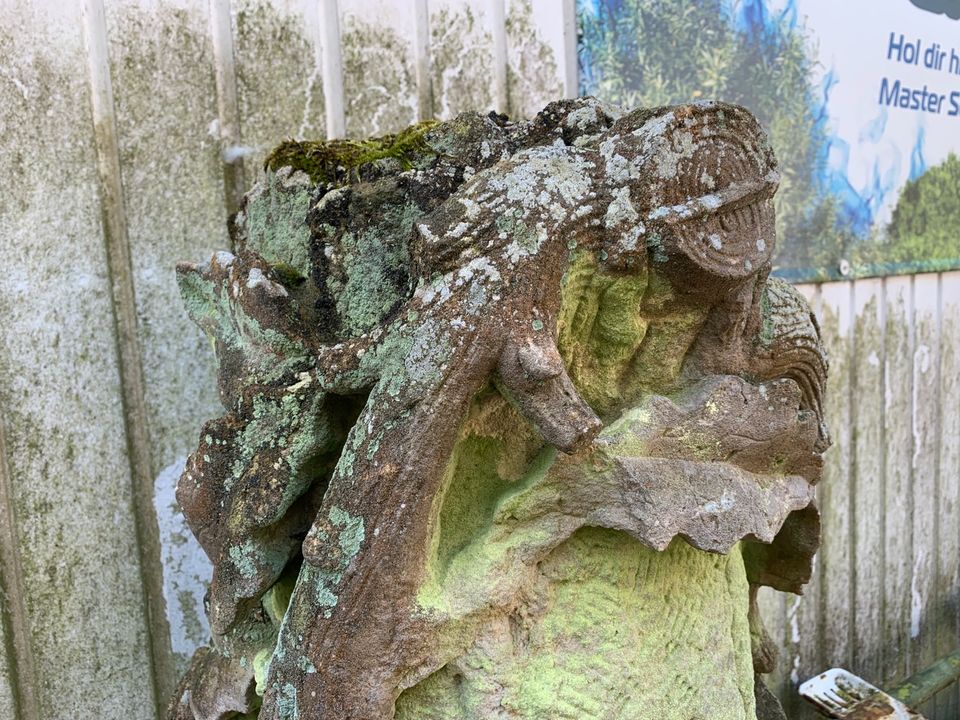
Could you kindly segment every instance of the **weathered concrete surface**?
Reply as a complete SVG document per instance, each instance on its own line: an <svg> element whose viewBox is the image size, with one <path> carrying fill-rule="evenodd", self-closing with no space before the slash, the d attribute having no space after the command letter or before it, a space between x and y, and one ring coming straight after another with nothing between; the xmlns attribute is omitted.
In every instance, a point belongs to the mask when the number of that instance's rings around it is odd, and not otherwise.
<svg viewBox="0 0 960 720"><path fill-rule="evenodd" d="M498 88L497 78L498 64L494 49L493 33L501 30L495 27L491 17L492 3L481 5L463 0L432 0L429 4L429 17L433 116L448 120L464 110L505 112L506 87Z"/></svg>
<svg viewBox="0 0 960 720"><path fill-rule="evenodd" d="M402 5L386 0L347 0L339 2L341 14L341 36L346 127L347 137L357 138L383 135L400 130L418 121L418 96L416 72L416 53L417 17L411 2Z"/></svg>
<svg viewBox="0 0 960 720"><path fill-rule="evenodd" d="M506 0L505 24L506 42L508 115L517 118L531 118L549 102L564 96L563 57L564 43L563 32L564 10L551 0Z"/></svg>
<svg viewBox="0 0 960 720"><path fill-rule="evenodd" d="M115 139L123 191L123 211L131 258L131 281L135 289L138 348L144 383L144 430L149 442L148 466L139 470L146 478L162 484L162 470L185 456L194 439L186 424L189 417L198 423L217 412L218 402L212 385L213 370L203 337L186 317L169 311L177 302L173 265L183 252L209 252L214 247L230 245L223 205L223 161L219 154L218 116L207 3L194 0L177 5L143 0L108 4L105 21L117 133ZM163 693L171 692L176 674L182 671L195 645L203 642L203 618L197 610L203 591L177 565L165 561L163 583L169 634L178 642L174 657L158 665L155 672L165 675ZM152 534L158 532L150 511L155 507L158 521L165 526L178 522L168 503L158 502L163 488L157 487L158 496L142 512ZM184 548L167 544L157 558L156 545L148 551L157 563L182 555ZM168 630L160 625L153 630L159 636ZM160 584L148 586L148 592L157 593ZM148 570L150 578L161 569L156 566ZM168 534L159 540L175 541L175 535Z"/></svg>
<svg viewBox="0 0 960 720"><path fill-rule="evenodd" d="M136 297L153 460L152 475L184 455L194 439L187 426L191 419L201 422L217 410L218 400L208 383L215 375L204 338L186 317L169 311L178 300L173 267L183 253L206 253L230 243L223 208L222 167L215 127L218 122L207 2L184 2L181 8L149 0L130 0L105 7L118 133L117 137Z"/></svg>
<svg viewBox="0 0 960 720"><path fill-rule="evenodd" d="M208 641L210 631L202 599L208 590L212 567L187 526L175 497L176 483L184 468L187 457L182 457L162 470L157 477L155 491L155 510L157 518L163 571L163 597L169 626L171 649L176 659L178 672L182 673L194 651Z"/></svg>
<svg viewBox="0 0 960 720"><path fill-rule="evenodd" d="M2 500L12 504L24 585L6 590L23 594L26 616L14 619L27 633L34 661L38 711L43 718L151 718L155 708L138 557L110 290L102 231L100 199L80 12L77 4L14 2L4 8L0 44L3 72L0 84L0 168L6 180L0 200L0 318L0 406L4 417L12 496Z"/></svg>
<svg viewBox="0 0 960 720"><path fill-rule="evenodd" d="M16 718L16 709L14 697L14 688L11 681L13 676L12 671L11 656L7 654L10 640L7 636L7 632L5 626L9 611L7 605L9 601L4 590L0 590L0 620L4 621L0 623L0 717L8 718L12 720Z"/></svg>
<svg viewBox="0 0 960 720"><path fill-rule="evenodd" d="M319 4L303 0L285 0L281 3L262 0L239 0L231 3L239 112L242 119L240 143L235 152L244 158L247 188L252 184L267 152L280 139L287 137L299 138L325 135L320 16Z"/></svg>

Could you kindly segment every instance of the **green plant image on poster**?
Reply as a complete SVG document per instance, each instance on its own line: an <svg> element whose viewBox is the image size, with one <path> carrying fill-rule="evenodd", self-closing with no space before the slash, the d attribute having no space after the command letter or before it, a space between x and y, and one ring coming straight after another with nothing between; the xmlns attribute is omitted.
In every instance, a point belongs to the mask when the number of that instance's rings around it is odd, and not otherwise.
<svg viewBox="0 0 960 720"><path fill-rule="evenodd" d="M902 192L888 229L888 247L885 254L893 263L906 264L916 258L947 259L956 255L960 219L960 158L952 152L943 163L930 168L916 179L908 182Z"/></svg>
<svg viewBox="0 0 960 720"><path fill-rule="evenodd" d="M580 91L626 107L652 106L698 99L719 99L744 105L757 115L767 130L780 163L782 181L776 200L780 242L774 272L791 280L812 280L960 268L960 40L953 49L945 39L959 36L957 23L905 0L894 0L880 7L863 0L840 4L821 0L578 0Z"/></svg>

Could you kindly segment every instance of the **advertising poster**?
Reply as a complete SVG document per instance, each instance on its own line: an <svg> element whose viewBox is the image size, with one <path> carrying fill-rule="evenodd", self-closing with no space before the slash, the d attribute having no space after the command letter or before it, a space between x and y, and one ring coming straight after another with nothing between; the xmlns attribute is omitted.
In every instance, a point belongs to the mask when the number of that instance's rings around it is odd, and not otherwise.
<svg viewBox="0 0 960 720"><path fill-rule="evenodd" d="M960 0L843 0L577 0L580 91L629 108L704 99L719 99L744 105L756 114L767 130L780 163L782 181L777 197L779 245L775 273L793 281L873 276L960 268Z"/></svg>

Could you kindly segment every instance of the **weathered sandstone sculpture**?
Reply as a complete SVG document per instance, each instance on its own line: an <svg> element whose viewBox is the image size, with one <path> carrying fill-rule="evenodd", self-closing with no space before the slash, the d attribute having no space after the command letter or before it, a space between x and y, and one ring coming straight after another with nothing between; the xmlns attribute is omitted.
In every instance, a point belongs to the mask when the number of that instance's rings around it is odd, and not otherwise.
<svg viewBox="0 0 960 720"><path fill-rule="evenodd" d="M815 320L798 292L768 276L774 243L775 161L762 130L745 109L716 102L622 112L590 98L551 104L529 123L470 114L375 142L284 143L238 217L237 254L219 253L203 266L182 265L178 276L189 313L215 341L225 415L206 424L177 490L185 515L215 567L208 599L213 645L199 652L170 707L170 718L351 719L754 718L754 672L769 672L773 659L755 608L758 585L800 593L818 543L819 523L812 495L828 440L820 412L826 367Z"/></svg>

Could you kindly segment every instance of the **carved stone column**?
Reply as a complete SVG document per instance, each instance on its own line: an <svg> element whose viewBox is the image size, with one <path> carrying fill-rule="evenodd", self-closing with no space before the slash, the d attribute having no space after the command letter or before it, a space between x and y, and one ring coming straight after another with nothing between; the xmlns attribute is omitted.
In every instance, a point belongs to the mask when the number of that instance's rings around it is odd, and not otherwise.
<svg viewBox="0 0 960 720"><path fill-rule="evenodd" d="M768 276L774 244L776 164L762 129L745 109L716 102L622 112L590 98L551 104L529 123L471 114L376 141L283 144L237 218L237 254L219 253L203 266L182 265L178 274L187 310L216 344L225 414L206 425L177 490L185 515L215 567L209 601L213 646L198 653L171 706L170 718L489 720L559 718L756 718L755 672L769 672L774 660L755 607L758 585L800 593L818 543L819 523L812 495L828 440L821 412L826 366L815 319L796 290Z"/></svg>

